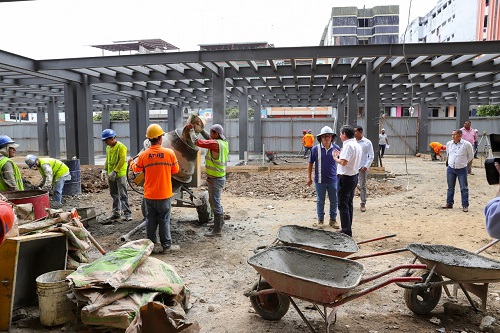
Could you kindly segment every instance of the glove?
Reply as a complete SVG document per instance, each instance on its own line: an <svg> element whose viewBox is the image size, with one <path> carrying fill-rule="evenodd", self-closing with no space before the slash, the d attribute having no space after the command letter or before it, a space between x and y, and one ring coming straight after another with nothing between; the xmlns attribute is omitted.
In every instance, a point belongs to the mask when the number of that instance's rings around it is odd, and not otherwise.
<svg viewBox="0 0 500 333"><path fill-rule="evenodd" d="M103 169L101 172L100 179L101 177L101 181L105 181L107 173L106 170Z"/></svg>
<svg viewBox="0 0 500 333"><path fill-rule="evenodd" d="M110 181L114 182L116 178L116 173L117 172L113 171L108 175L109 182Z"/></svg>

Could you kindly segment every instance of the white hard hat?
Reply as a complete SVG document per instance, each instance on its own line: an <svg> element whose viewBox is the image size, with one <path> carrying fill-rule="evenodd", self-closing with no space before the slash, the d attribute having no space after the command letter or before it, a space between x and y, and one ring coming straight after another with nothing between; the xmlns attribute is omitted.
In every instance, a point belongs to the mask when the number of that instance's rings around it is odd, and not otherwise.
<svg viewBox="0 0 500 333"><path fill-rule="evenodd" d="M321 130L319 134L317 136L318 141L321 141L321 136L324 134L331 134L332 136L336 136L335 135L331 127L327 126L324 126Z"/></svg>

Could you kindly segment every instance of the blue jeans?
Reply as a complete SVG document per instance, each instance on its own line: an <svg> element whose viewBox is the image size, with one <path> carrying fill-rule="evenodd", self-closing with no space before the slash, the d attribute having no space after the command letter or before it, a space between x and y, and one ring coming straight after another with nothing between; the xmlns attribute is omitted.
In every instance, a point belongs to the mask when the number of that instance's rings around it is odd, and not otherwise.
<svg viewBox="0 0 500 333"><path fill-rule="evenodd" d="M112 216L120 216L120 212L123 211L124 216L127 217L131 216L131 211L129 207L127 188L126 179L126 175L121 177L117 177L114 181L108 181L109 188L111 197L112 197L113 203Z"/></svg>
<svg viewBox="0 0 500 333"><path fill-rule="evenodd" d="M385 145L381 145L379 144L380 153L381 157L383 157L385 152L386 145L384 144Z"/></svg>
<svg viewBox="0 0 500 333"><path fill-rule="evenodd" d="M329 215L331 220L335 220L337 215L338 202L337 201L337 182L325 184L323 183L315 183L315 187L317 196L317 203L316 208L317 210L318 220L323 221L325 213L324 209L326 196L326 193L328 193L329 201Z"/></svg>
<svg viewBox="0 0 500 333"><path fill-rule="evenodd" d="M71 176L69 173L68 175L58 178L54 183L52 187L53 195L53 200L58 202L59 203L63 202L62 201L62 191L66 180L71 180Z"/></svg>
<svg viewBox="0 0 500 333"><path fill-rule="evenodd" d="M312 150L312 147L305 147L304 145L305 150L304 151L304 155L302 156L307 157L308 155L309 154L310 154Z"/></svg>
<svg viewBox="0 0 500 333"><path fill-rule="evenodd" d="M154 243L156 243L156 230L159 229L160 242L163 248L167 248L171 246L170 218L171 206L171 198L158 200L148 199L145 198L146 208L146 225L147 237Z"/></svg>
<svg viewBox="0 0 500 333"><path fill-rule="evenodd" d="M358 175L350 176L346 176L342 175L339 179L338 190L338 195L339 201L338 205L340 216L341 221L342 233L343 233L352 237L352 231L353 209L353 201L355 190L358 180Z"/></svg>
<svg viewBox="0 0 500 333"><path fill-rule="evenodd" d="M226 177L215 178L207 177L208 190L209 198L209 202L212 212L216 215L223 215L223 208L221 202L222 190L224 186L226 181Z"/></svg>
<svg viewBox="0 0 500 333"><path fill-rule="evenodd" d="M447 182L448 186L447 193L446 203L453 205L454 203L454 196L456 181L458 177L460 187L462 203L463 208L469 208L469 196L467 175L468 171L467 167L459 169L455 169L448 166L446 174L447 178Z"/></svg>

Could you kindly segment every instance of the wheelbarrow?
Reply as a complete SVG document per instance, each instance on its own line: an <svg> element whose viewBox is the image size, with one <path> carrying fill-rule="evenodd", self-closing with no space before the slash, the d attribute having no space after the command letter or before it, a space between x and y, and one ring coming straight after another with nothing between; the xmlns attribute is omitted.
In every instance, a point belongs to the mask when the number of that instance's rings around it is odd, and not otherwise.
<svg viewBox="0 0 500 333"><path fill-rule="evenodd" d="M396 236L396 234L392 234L362 241L356 242L349 236L341 233L295 225L286 225L279 228L276 240L270 246L282 245L299 248L319 253L343 258L359 251L359 245L370 242L384 239ZM255 249L260 250L266 248L266 246L260 246Z"/></svg>
<svg viewBox="0 0 500 333"><path fill-rule="evenodd" d="M479 311L470 296L469 291L481 299L481 310L485 312L489 283L500 282L500 262L477 254L499 241L495 240L474 253L452 246L411 243L406 248L416 256L413 262L419 261L428 267L424 270L413 272L412 276L422 278L424 282L415 284L397 283L401 287L405 288L404 297L407 307L416 314L422 315L429 313L438 305L443 288L449 298L451 295L446 285L458 285L475 311ZM454 296L458 293L455 287Z"/></svg>
<svg viewBox="0 0 500 333"><path fill-rule="evenodd" d="M353 290L358 286L374 280L401 269L421 269L427 267L422 264L410 264L397 266L378 274L363 279L364 266L358 262L292 247L276 246L267 249L251 257L247 261L260 275L259 281L244 295L250 298L251 303L256 312L263 318L267 320L279 320L286 314L291 303L302 319L313 333L315 330L298 307L293 298L299 299L313 303L314 307L325 321L325 332L329 332L330 326L335 323L337 307L367 294L395 282L422 282L422 277L400 276L390 277L383 281L358 291ZM327 308L333 308L329 314Z"/></svg>

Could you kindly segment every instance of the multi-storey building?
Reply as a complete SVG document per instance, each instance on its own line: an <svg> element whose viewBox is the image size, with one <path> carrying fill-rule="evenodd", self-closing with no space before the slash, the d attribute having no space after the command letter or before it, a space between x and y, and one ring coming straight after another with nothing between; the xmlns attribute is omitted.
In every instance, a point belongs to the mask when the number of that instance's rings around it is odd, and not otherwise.
<svg viewBox="0 0 500 333"><path fill-rule="evenodd" d="M371 44L389 44L398 43L399 29L399 5L391 5L389 6L378 6L371 8L343 7L333 7L330 20L324 31L320 45L348 45Z"/></svg>
<svg viewBox="0 0 500 333"><path fill-rule="evenodd" d="M439 0L434 8L423 17L419 17L412 21L401 37L401 42L412 43L456 42L471 41L475 41L498 40L500 36L500 22L498 18L500 14L500 8L498 0Z"/></svg>

